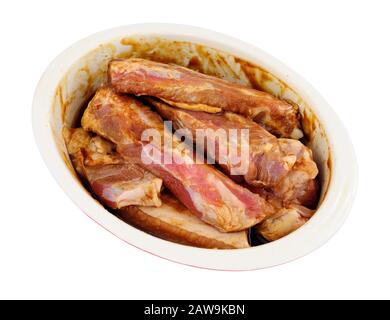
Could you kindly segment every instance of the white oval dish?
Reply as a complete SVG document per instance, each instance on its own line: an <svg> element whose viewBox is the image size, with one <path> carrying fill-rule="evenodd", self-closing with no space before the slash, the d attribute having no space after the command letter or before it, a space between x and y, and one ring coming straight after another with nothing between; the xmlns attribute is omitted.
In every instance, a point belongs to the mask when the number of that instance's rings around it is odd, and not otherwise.
<svg viewBox="0 0 390 320"><path fill-rule="evenodd" d="M138 24L111 29L95 34L78 42L59 55L48 67L37 86L33 103L32 117L34 134L41 154L50 171L67 194L86 214L110 232L128 243L148 252L176 262L204 268L224 270L248 270L268 267L291 261L308 253L325 243L342 225L351 207L357 186L357 164L352 144L339 118L314 88L287 67L263 51L241 41L215 32L190 26L166 24ZM225 250L212 250L186 246L162 240L141 231L125 223L104 209L81 185L70 166L61 133L61 129L64 123L71 124L77 111L85 102L92 90L101 83L107 61L113 57L122 56L130 52L153 56L157 38L162 41L166 55L173 54L170 46L182 42L179 52L184 58L179 59L181 64L191 64L187 58L199 54L201 62L212 60L215 53L230 67L223 71L227 79L241 74L239 59L261 67L254 72L263 89L283 98L287 98L298 104L303 117L311 119L310 143L321 172L322 196L320 205L316 213L303 227L281 239L265 245L245 249ZM139 48L133 42L135 38L145 44ZM197 43L204 48L198 51ZM218 74L218 69L208 71ZM125 38L130 41L120 42Z"/></svg>

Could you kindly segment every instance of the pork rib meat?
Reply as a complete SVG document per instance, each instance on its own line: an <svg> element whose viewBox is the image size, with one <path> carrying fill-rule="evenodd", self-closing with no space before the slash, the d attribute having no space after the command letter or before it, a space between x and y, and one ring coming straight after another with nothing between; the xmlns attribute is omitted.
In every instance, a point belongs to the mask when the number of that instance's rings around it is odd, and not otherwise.
<svg viewBox="0 0 390 320"><path fill-rule="evenodd" d="M274 213L275 209L260 196L237 184L213 167L206 164L197 164L193 156L180 141L175 140L170 131L166 129L160 116L135 98L116 93L112 88L106 87L98 90L86 109L82 118L82 125L85 130L94 132L110 140L117 145L117 151L126 159L134 159L135 156L139 158L139 164L163 180L164 184L187 208L201 219L222 231L226 232L244 230L260 222L266 217ZM162 136L158 143L144 141L143 135L147 129L153 129ZM160 140L164 142L166 137L171 138L172 142L170 145L160 145ZM172 162L162 161L168 153L172 155Z"/></svg>
<svg viewBox="0 0 390 320"><path fill-rule="evenodd" d="M170 104L185 109L215 113L224 110L241 114L258 122L271 132L279 136L300 139L303 135L300 128L299 115L297 108L283 100L278 99L268 93L250 88L211 76L205 75L189 69L175 65L170 65L137 58L122 60L114 60L110 62L108 74L110 83L118 92L153 96L163 99Z"/></svg>
<svg viewBox="0 0 390 320"><path fill-rule="evenodd" d="M91 189L104 204L111 208L116 209L131 205L154 206L161 206L161 201L159 196L162 185L162 180L158 178L138 165L127 162L118 154L114 151L114 145L110 142L98 136L93 136L81 128L64 128L63 133L70 156L76 170L88 183Z"/></svg>

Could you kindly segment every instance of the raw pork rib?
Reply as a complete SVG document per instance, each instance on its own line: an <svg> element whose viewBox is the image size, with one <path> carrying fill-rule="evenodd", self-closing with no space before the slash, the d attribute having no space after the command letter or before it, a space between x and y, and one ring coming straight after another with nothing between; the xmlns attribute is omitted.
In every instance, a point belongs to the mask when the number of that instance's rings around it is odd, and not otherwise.
<svg viewBox="0 0 390 320"><path fill-rule="evenodd" d="M164 239L182 244L205 248L221 249L246 248L250 246L248 240L247 231L231 232L228 233L219 231L215 228L205 223L193 214L176 199L170 195L162 194L163 205L159 208L149 207L126 207L118 210L117 214L123 220L147 232Z"/></svg>
<svg viewBox="0 0 390 320"><path fill-rule="evenodd" d="M255 232L259 233L266 239L270 241L274 241L287 235L296 230L306 223L310 219L314 213L314 211L298 205L292 205L291 207L282 209L275 214L271 216L264 221L262 223L255 227Z"/></svg>
<svg viewBox="0 0 390 320"><path fill-rule="evenodd" d="M138 165L125 162L121 156L114 151L114 145L98 136L92 137L93 136L81 128L73 129L64 128L63 132L67 147L73 163L78 173L86 179L92 190L102 201L106 205L114 209L132 205L155 206L160 206L161 202L159 195L162 185L162 180L158 178Z"/></svg>
<svg viewBox="0 0 390 320"><path fill-rule="evenodd" d="M195 163L194 158L180 141L174 140L172 144L161 146L159 141L153 145L142 141L142 135L146 129L155 129L163 137L172 138L172 134L164 128L163 122L159 115L136 99L128 96L117 94L112 88L101 88L97 92L84 113L82 120L82 125L85 130L94 132L114 142L117 146L117 150L125 159L132 159L136 156L145 157L152 162L139 161L140 165L162 179L165 185L187 208L201 219L225 232L244 230L262 221L265 217L275 213L275 209L261 197L240 186L211 166ZM169 163L162 161L171 151L173 155L173 161ZM154 145L153 152L148 148Z"/></svg>
<svg viewBox="0 0 390 320"><path fill-rule="evenodd" d="M245 180L250 186L265 188L287 203L294 202L307 206L313 206L317 199L317 185L314 179L318 173L317 167L312 158L311 150L297 140L282 138L278 139L252 120L236 114L228 112L221 114L212 114L204 112L186 110L172 107L154 98L147 98L148 102L154 105L163 118L171 120L176 129L181 128L189 129L192 137L196 138L198 129L208 130L207 138L211 140L215 146L215 152L212 156L225 170L229 174L236 174L233 169L239 169L242 165L246 171L239 173L244 175ZM237 162L235 155L240 153L231 153L230 150L240 150L241 144L248 141L249 145L247 145L249 156L242 156L241 161ZM247 141L242 141L239 137L241 129L249 129L249 137ZM239 138L229 137L228 130L237 129ZM201 146L207 147L207 143L198 136L196 142ZM223 129L226 134L227 139L220 139L218 129Z"/></svg>
<svg viewBox="0 0 390 320"><path fill-rule="evenodd" d="M164 64L147 60L133 58L125 60L112 60L109 65L109 81L117 92L154 96L163 99L170 104L185 109L215 113L224 110L240 114L259 122L269 131L279 136L300 139L303 135L300 127L298 110L294 106L267 93L196 72L180 66Z"/></svg>

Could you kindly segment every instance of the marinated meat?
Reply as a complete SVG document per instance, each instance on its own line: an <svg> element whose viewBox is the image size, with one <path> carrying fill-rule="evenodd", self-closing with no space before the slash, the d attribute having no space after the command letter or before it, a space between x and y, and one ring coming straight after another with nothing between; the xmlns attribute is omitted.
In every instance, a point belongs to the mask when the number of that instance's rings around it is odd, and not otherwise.
<svg viewBox="0 0 390 320"><path fill-rule="evenodd" d="M64 135L68 150L75 168L80 175L87 181L91 189L104 204L115 209L130 205L157 206L162 205L159 196L162 185L162 180L158 178L138 165L127 162L118 154L114 150L114 145L110 142L98 136L93 136L81 128L74 129L64 128Z"/></svg>
<svg viewBox="0 0 390 320"><path fill-rule="evenodd" d="M311 150L297 140L281 138L277 138L253 121L242 116L228 112L220 114L212 114L204 112L185 110L173 107L154 98L146 99L150 104L154 105L163 118L171 120L176 129L181 128L189 129L190 137L202 148L206 149L209 144L205 142L203 136L199 137L199 132L206 132L208 141L212 142L212 150L207 150L210 158L214 158L229 175L243 175L246 182L251 186L264 188L270 191L277 197L281 199L286 203L294 202L306 206L313 206L317 200L317 184L315 179L318 173L318 168L313 160ZM248 140L240 138L240 132L244 129L248 129ZM247 155L238 153L244 143L248 151ZM238 134L232 135L228 133L234 129Z"/></svg>
<svg viewBox="0 0 390 320"><path fill-rule="evenodd" d="M248 240L247 231L232 232L228 233L219 231L215 228L205 223L193 214L176 199L169 195L162 194L163 205L159 208L147 207L127 207L120 209L117 213L120 218L129 223L147 232L164 239L182 244L211 249L227 249L246 248L250 246Z"/></svg>
<svg viewBox="0 0 390 320"><path fill-rule="evenodd" d="M165 128L162 120L158 114L134 98L116 93L113 89L107 87L99 89L89 104L82 118L82 125L85 130L94 132L110 140L116 144L118 152L126 159L139 158L139 164L163 180L164 184L187 208L201 219L222 231L229 232L243 230L258 223L275 212L274 208L260 196L237 184L213 167L206 164L196 164L193 154ZM160 134L160 139L150 142L145 142L144 138L145 130L151 130ZM162 161L170 156L172 157L172 162ZM161 144L161 141L170 141L171 145Z"/></svg>
<svg viewBox="0 0 390 320"><path fill-rule="evenodd" d="M131 58L126 60L113 60L109 65L109 81L116 91L123 93L129 93L137 95L148 95L163 99L168 103L178 107L192 110L205 111L214 113L223 110L241 114L258 122L271 132L279 136L298 139L303 136L300 126L298 111L296 107L267 93L214 77L202 74L186 68L174 65L170 65L142 59Z"/></svg>

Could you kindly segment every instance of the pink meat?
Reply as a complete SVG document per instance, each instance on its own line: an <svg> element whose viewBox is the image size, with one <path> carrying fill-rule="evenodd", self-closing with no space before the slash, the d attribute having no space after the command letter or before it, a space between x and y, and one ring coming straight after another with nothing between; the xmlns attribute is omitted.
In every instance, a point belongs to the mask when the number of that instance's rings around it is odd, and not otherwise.
<svg viewBox="0 0 390 320"><path fill-rule="evenodd" d="M266 129L279 136L298 138L303 137L300 127L298 110L294 106L267 93L196 72L183 67L155 62L147 60L133 58L125 60L113 60L109 66L109 80L112 86L119 92L153 96L167 100L172 104L177 104L193 110L212 110L217 111L221 109L244 115L262 124Z"/></svg>
<svg viewBox="0 0 390 320"><path fill-rule="evenodd" d="M209 130L207 137L215 146L215 154L211 155L228 174L234 175L238 174L243 175L246 183L254 187L265 188L286 203L295 202L307 206L313 206L317 200L317 184L315 180L318 173L318 169L313 159L311 150L305 146L299 141L291 139L277 138L253 121L242 116L228 112L221 114L212 114L204 112L186 110L173 107L159 100L150 97L147 101L155 106L159 112L164 118L172 121L176 129L181 128L189 129L191 134L197 144L206 148L208 144L197 136L199 130ZM243 155L238 163L235 155L241 152L231 153L231 149L241 151L242 143L248 147L248 156ZM247 142L240 139L240 133L242 129L247 129L249 134ZM226 132L227 139L220 139L217 133L222 129ZM229 130L238 130L238 139L229 136ZM241 172L238 170L246 170Z"/></svg>
<svg viewBox="0 0 390 320"><path fill-rule="evenodd" d="M81 128L73 129L64 128L64 135L68 150L74 165L77 171L86 181L96 196L107 206L116 209L131 205L152 206L161 206L161 201L159 196L163 181L152 174L136 164L127 162L118 154L114 150L114 145L98 136L94 137L90 134Z"/></svg>
<svg viewBox="0 0 390 320"><path fill-rule="evenodd" d="M159 115L136 99L118 94L110 88L103 88L98 90L85 112L82 119L82 125L85 130L92 131L116 143L118 152L126 159L139 157L139 164L163 180L165 186L188 208L202 220L214 226L222 231L234 231L243 230L256 224L274 212L274 208L270 205L260 196L240 186L211 166L204 164L196 164L192 156L185 148L179 151L180 141L174 140L172 145L160 146L159 142L153 145L153 153L148 152L151 143L142 140L143 131L149 129L156 129L162 138L167 135L172 138L171 133L165 129L162 120ZM174 156L171 164L158 161L171 152ZM145 163L144 159L154 161L150 163Z"/></svg>

